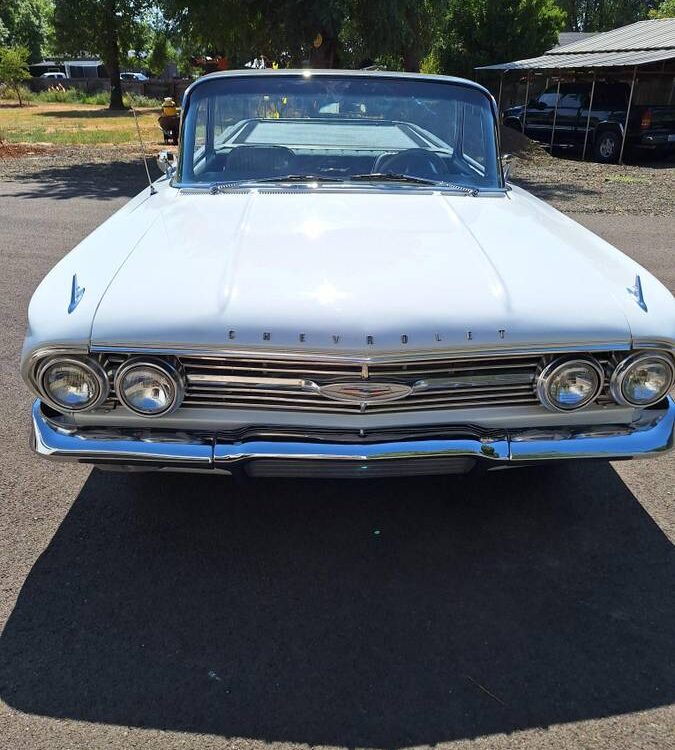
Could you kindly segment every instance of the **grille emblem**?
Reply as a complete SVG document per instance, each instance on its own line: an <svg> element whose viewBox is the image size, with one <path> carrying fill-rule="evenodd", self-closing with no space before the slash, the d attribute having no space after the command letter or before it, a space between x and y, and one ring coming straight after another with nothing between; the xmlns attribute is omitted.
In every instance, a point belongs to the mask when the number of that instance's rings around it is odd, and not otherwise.
<svg viewBox="0 0 675 750"><path fill-rule="evenodd" d="M411 393L412 388L407 385L395 383L356 382L352 383L336 383L323 386L320 389L321 394L326 397L338 401L366 404L387 402L403 398Z"/></svg>

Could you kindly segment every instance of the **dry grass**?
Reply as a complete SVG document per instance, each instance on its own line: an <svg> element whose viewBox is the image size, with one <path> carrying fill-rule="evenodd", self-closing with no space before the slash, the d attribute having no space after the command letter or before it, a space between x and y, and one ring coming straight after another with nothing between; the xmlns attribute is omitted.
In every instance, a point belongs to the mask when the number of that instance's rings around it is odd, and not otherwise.
<svg viewBox="0 0 675 750"><path fill-rule="evenodd" d="M59 145L92 145L136 143L138 139L134 118L130 111L113 112L102 106L65 103L27 105L21 108L12 103L2 102L0 106L0 138L10 143L51 143ZM150 147L162 142L162 134L157 122L160 110L153 108L141 108L137 110L143 138Z"/></svg>

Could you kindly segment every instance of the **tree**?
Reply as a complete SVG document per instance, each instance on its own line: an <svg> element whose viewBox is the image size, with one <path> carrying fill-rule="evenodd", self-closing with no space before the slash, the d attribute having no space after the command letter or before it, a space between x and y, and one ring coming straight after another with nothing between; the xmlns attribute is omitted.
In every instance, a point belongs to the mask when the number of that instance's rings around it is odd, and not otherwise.
<svg viewBox="0 0 675 750"><path fill-rule="evenodd" d="M655 19L662 18L675 18L675 0L662 0L661 4L656 8L649 12L649 18Z"/></svg>
<svg viewBox="0 0 675 750"><path fill-rule="evenodd" d="M535 56L554 46L565 19L564 14L553 0L506 0L496 3L491 0L451 0L446 17L444 27L437 43L439 49L435 51L443 72L458 75L472 76L475 66Z"/></svg>
<svg viewBox="0 0 675 750"><path fill-rule="evenodd" d="M126 58L126 51L132 48L133 40L139 26L143 21L143 14L150 5L151 0L55 0L55 14L54 18L56 45L60 52L73 55L88 54L98 54L106 67L110 78L111 95L110 110L124 109L120 76L120 55L123 50Z"/></svg>
<svg viewBox="0 0 675 750"><path fill-rule="evenodd" d="M645 19L658 4L659 0L557 0L557 4L566 14L566 30L573 31L598 32L609 30Z"/></svg>
<svg viewBox="0 0 675 750"><path fill-rule="evenodd" d="M428 52L438 31L447 4L447 0L355 0L351 5L351 32L359 37L364 56L373 60L384 57L388 57L398 62L397 67L401 67L406 71L419 72L421 60Z"/></svg>
<svg viewBox="0 0 675 750"><path fill-rule="evenodd" d="M339 66L341 50L340 34L349 14L350 0L159 0L164 15L171 25L173 32L180 35L182 46L186 44L201 53L226 55L233 65L240 66L261 54L273 60L283 59L292 64L308 62L315 67L335 67Z"/></svg>
<svg viewBox="0 0 675 750"><path fill-rule="evenodd" d="M22 46L29 49L29 62L39 62L48 52L52 30L53 0L0 0L0 44L6 44L10 46Z"/></svg>
<svg viewBox="0 0 675 750"><path fill-rule="evenodd" d="M11 47L0 49L0 81L16 92L19 102L19 106L23 106L21 94L21 83L31 77L28 68L28 60L30 52L26 47Z"/></svg>

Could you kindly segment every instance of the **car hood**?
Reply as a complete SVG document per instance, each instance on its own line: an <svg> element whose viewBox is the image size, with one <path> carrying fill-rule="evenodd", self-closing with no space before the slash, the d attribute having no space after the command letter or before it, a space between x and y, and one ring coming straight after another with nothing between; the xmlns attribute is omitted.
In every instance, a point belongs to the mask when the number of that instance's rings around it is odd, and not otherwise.
<svg viewBox="0 0 675 750"><path fill-rule="evenodd" d="M606 243L522 191L474 197L415 191L320 191L266 190L212 195L167 189L156 199L163 202L156 219L114 276L98 305L91 329L91 342L94 346L287 348L312 350L389 351L627 343L632 333L624 311L627 285L634 281L622 262L632 263Z"/></svg>

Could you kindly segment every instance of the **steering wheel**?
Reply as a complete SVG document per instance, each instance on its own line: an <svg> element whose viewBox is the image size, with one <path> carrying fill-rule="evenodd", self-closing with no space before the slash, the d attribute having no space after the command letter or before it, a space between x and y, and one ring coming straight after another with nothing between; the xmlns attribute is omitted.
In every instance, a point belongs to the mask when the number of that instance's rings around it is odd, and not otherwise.
<svg viewBox="0 0 675 750"><path fill-rule="evenodd" d="M411 148L399 152L381 154L375 161L372 173L384 173L388 172L410 176L439 180L447 173L447 166L443 159L436 153L422 148Z"/></svg>

